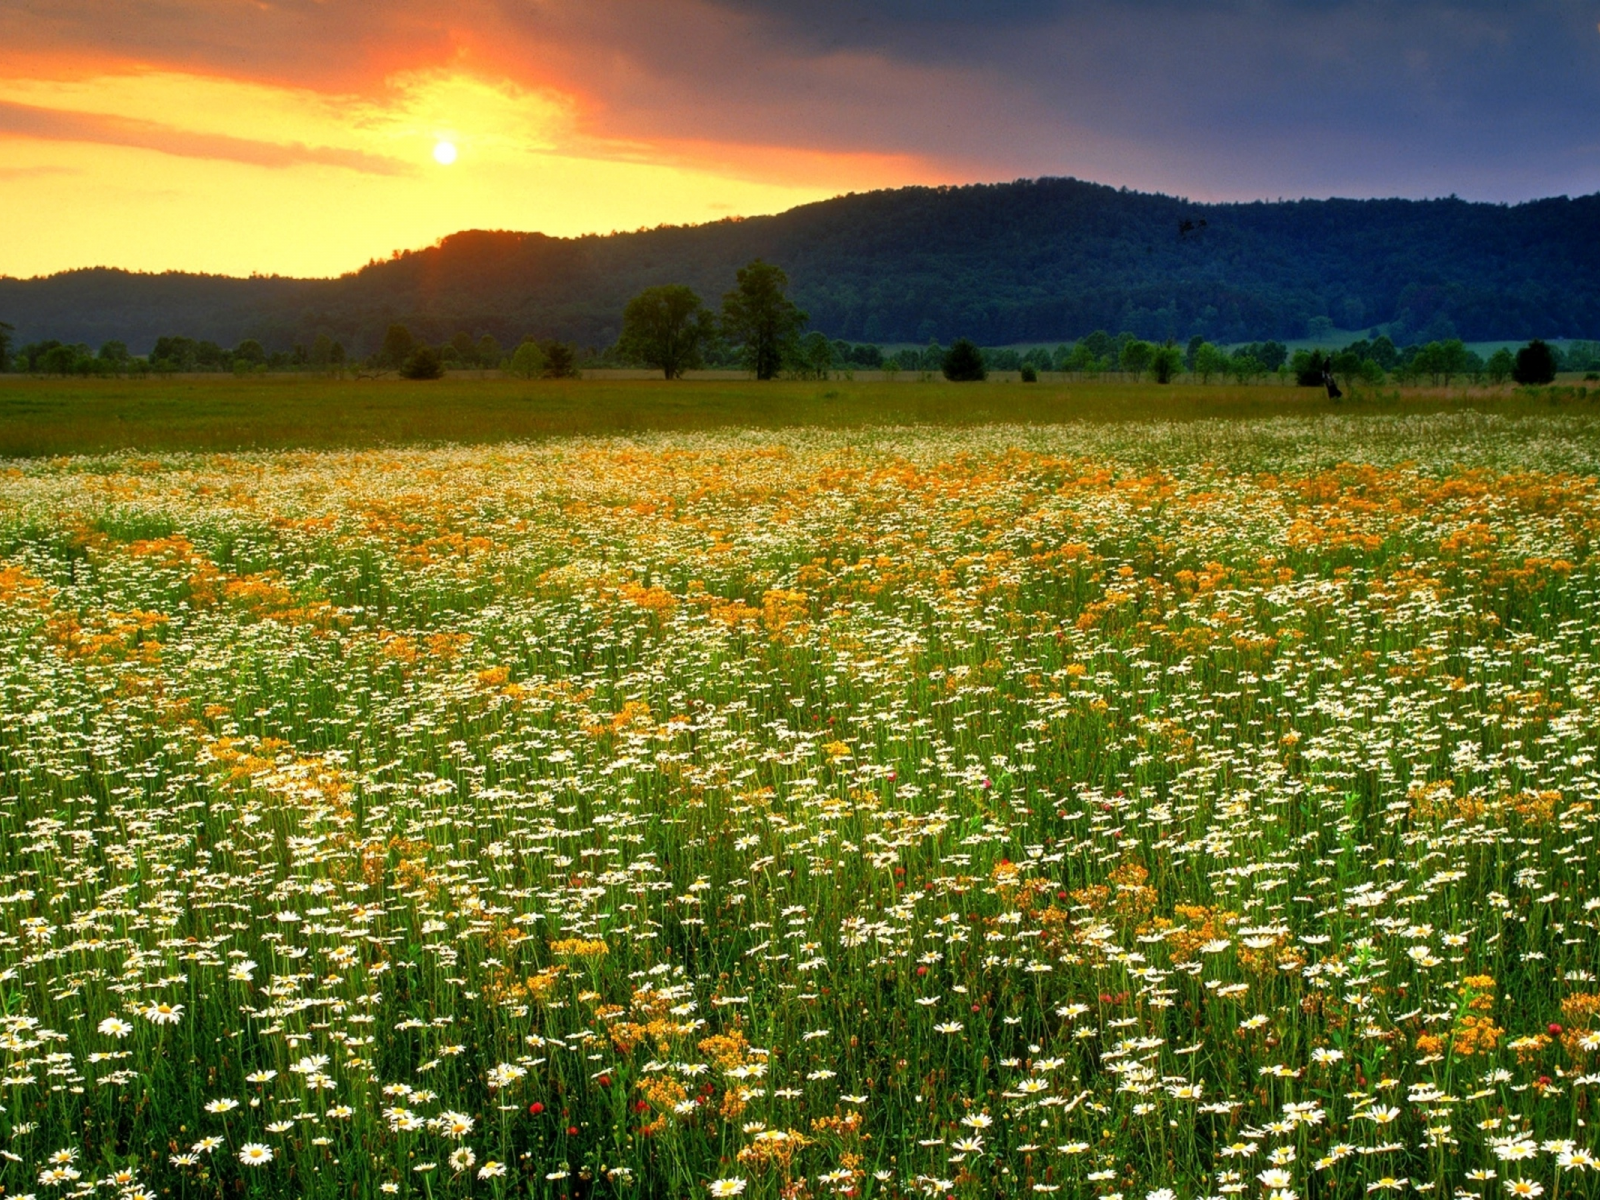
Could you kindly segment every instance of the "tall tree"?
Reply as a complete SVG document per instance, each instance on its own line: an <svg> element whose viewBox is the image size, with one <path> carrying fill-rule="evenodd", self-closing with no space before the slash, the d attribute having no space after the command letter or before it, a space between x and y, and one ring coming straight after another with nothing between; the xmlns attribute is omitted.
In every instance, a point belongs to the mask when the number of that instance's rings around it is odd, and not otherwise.
<svg viewBox="0 0 1600 1200"><path fill-rule="evenodd" d="M794 351L800 331L810 318L784 295L789 279L781 268L757 259L738 271L736 287L722 298L722 328L725 338L741 347L745 365L761 380L773 379Z"/></svg>
<svg viewBox="0 0 1600 1200"><path fill-rule="evenodd" d="M685 370L696 369L704 364L703 352L716 336L715 323L698 294L685 285L662 285L646 289L629 302L624 311L622 331L618 341L618 349L626 358L662 370L667 380L680 378Z"/></svg>
<svg viewBox="0 0 1600 1200"><path fill-rule="evenodd" d="M0 321L0 373L10 371L11 350L13 342L14 327L8 323Z"/></svg>
<svg viewBox="0 0 1600 1200"><path fill-rule="evenodd" d="M405 364L415 347L414 339L408 329L402 324L391 324L388 328L379 356L380 365L396 369Z"/></svg>

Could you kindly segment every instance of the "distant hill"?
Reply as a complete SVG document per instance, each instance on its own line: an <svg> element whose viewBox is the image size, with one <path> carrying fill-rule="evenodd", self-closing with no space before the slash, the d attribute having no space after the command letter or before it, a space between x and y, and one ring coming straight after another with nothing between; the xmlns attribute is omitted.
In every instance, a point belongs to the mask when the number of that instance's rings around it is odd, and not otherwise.
<svg viewBox="0 0 1600 1200"><path fill-rule="evenodd" d="M641 287L664 282L688 283L714 305L741 265L758 255L785 267L814 328L851 341L927 343L966 336L985 344L1069 340L1099 328L1154 339L1201 334L1218 343L1303 336L1317 317L1349 330L1388 325L1395 340L1600 337L1600 196L1548 199L1512 206L1445 200L1341 200L1205 205L1064 178L1004 184L902 189L839 197L772 216L569 240L530 233L468 231L333 280L249 279L91 269L32 280L0 279L0 319L16 324L21 341L50 337L96 345L114 337L143 352L162 334L182 334L230 346L249 336L280 350L327 333L360 354L376 347L391 320L434 342L463 330L513 343L530 333L604 347L615 339L623 306Z"/></svg>

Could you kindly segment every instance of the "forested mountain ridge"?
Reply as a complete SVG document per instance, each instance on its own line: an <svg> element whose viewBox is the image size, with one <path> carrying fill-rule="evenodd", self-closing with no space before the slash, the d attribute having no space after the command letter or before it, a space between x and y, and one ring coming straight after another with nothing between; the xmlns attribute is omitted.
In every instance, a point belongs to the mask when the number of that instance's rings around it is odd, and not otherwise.
<svg viewBox="0 0 1600 1200"><path fill-rule="evenodd" d="M767 217L568 239L529 233L467 231L328 281L132 273L98 268L31 280L0 279L0 319L16 325L18 341L49 337L92 344L118 338L139 352L163 334L179 333L231 346L247 336L282 350L325 333L360 353L375 347L390 322L404 322L420 337L440 342L461 330L514 344L528 333L602 347L615 340L626 300L653 283L687 283L714 305L742 264L760 256L788 270L794 298L829 337L882 344L971 338L984 344L1069 340L1097 329L1126 330L1148 339L1203 337L1215 342L1301 337L1320 320L1348 330L1384 325L1396 340L1600 337L1600 196L1548 199L1510 206L1444 200L1337 200L1203 204L1065 179L900 190L843 196Z"/></svg>

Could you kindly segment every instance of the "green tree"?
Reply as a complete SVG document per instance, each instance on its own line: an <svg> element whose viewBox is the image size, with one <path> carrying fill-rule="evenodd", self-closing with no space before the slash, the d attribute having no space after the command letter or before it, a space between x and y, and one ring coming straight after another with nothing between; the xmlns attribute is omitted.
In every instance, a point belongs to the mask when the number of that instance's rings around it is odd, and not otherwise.
<svg viewBox="0 0 1600 1200"><path fill-rule="evenodd" d="M1336 377L1341 380L1346 390L1352 390L1354 383L1362 378L1363 360L1357 352L1347 349L1332 355L1330 368Z"/></svg>
<svg viewBox="0 0 1600 1200"><path fill-rule="evenodd" d="M1323 373L1330 357L1320 350L1308 350L1302 349L1295 352L1289 365L1298 385L1304 387L1316 387L1323 385Z"/></svg>
<svg viewBox="0 0 1600 1200"><path fill-rule="evenodd" d="M663 285L645 289L626 305L618 349L628 359L662 370L666 380L682 378L684 371L701 367L704 362L703 351L715 338L715 321L697 293L685 285Z"/></svg>
<svg viewBox="0 0 1600 1200"><path fill-rule="evenodd" d="M1515 368L1515 359L1508 347L1500 347L1486 362L1485 373L1490 383L1496 386L1503 385L1512 375Z"/></svg>
<svg viewBox="0 0 1600 1200"><path fill-rule="evenodd" d="M45 374L69 375L77 369L78 353L74 346L58 344L44 353L40 366Z"/></svg>
<svg viewBox="0 0 1600 1200"><path fill-rule="evenodd" d="M482 367L492 369L500 366L503 358L503 352L499 342L492 334L486 334L477 342L476 351L478 364Z"/></svg>
<svg viewBox="0 0 1600 1200"><path fill-rule="evenodd" d="M1228 371L1228 358L1225 353L1209 342L1204 342L1194 351L1192 372L1201 378L1202 383L1209 383L1213 375L1220 376Z"/></svg>
<svg viewBox="0 0 1600 1200"><path fill-rule="evenodd" d="M476 343L470 334L464 331L459 331L452 339L450 344L455 351L458 358L463 366L471 366L478 364L478 355Z"/></svg>
<svg viewBox="0 0 1600 1200"><path fill-rule="evenodd" d="M1038 381L1038 369L1032 361L1024 361L1020 369L1020 381L1024 383L1034 383Z"/></svg>
<svg viewBox="0 0 1600 1200"><path fill-rule="evenodd" d="M1228 358L1228 370L1240 384L1251 383L1271 372L1264 362L1253 354L1245 353L1235 353Z"/></svg>
<svg viewBox="0 0 1600 1200"><path fill-rule="evenodd" d="M1149 363L1149 368L1152 378L1159 384L1170 384L1173 378L1182 371L1184 351L1170 341L1162 346L1153 347Z"/></svg>
<svg viewBox="0 0 1600 1200"><path fill-rule="evenodd" d="M722 298L722 331L727 340L741 347L744 364L761 380L774 379L787 360L792 359L799 332L810 318L785 295L789 278L781 268L757 259L738 271L736 286Z"/></svg>
<svg viewBox="0 0 1600 1200"><path fill-rule="evenodd" d="M797 345L790 363L791 369L798 378L827 379L835 361L835 349L825 335L814 331Z"/></svg>
<svg viewBox="0 0 1600 1200"><path fill-rule="evenodd" d="M1384 334L1372 340L1368 356L1372 360L1376 362L1384 371L1392 371L1399 361L1399 352L1390 338Z"/></svg>
<svg viewBox="0 0 1600 1200"><path fill-rule="evenodd" d="M413 337L407 328L401 324L390 324L378 356L378 362L380 366L396 369L404 365L416 347Z"/></svg>
<svg viewBox="0 0 1600 1200"><path fill-rule="evenodd" d="M981 381L986 378L987 372L982 355L978 347L970 339L960 338L954 342L944 356L942 366L943 373L948 380L960 382Z"/></svg>
<svg viewBox="0 0 1600 1200"><path fill-rule="evenodd" d="M1118 355L1118 370L1138 377L1150 366L1156 349L1151 343L1132 337L1121 345Z"/></svg>
<svg viewBox="0 0 1600 1200"><path fill-rule="evenodd" d="M511 357L509 367L511 374L524 379L531 379L541 377L545 371L546 359L544 352L536 340L530 336L521 343Z"/></svg>
<svg viewBox="0 0 1600 1200"><path fill-rule="evenodd" d="M333 341L324 333L319 333L311 346L308 357L311 365L318 368L327 368L332 360Z"/></svg>
<svg viewBox="0 0 1600 1200"><path fill-rule="evenodd" d="M437 380L445 374L439 352L429 345L420 344L413 349L400 368L401 377L411 380Z"/></svg>
<svg viewBox="0 0 1600 1200"><path fill-rule="evenodd" d="M1443 384L1448 387L1454 378L1461 375L1469 374L1472 368L1473 354L1460 339L1450 339L1439 343L1438 360Z"/></svg>
<svg viewBox="0 0 1600 1200"><path fill-rule="evenodd" d="M1556 375L1556 360L1551 348L1542 340L1536 338L1517 352L1512 376L1517 383L1525 385L1539 385L1553 382Z"/></svg>
<svg viewBox="0 0 1600 1200"><path fill-rule="evenodd" d="M267 354L261 343L254 339L247 339L237 344L232 353L232 357L235 362L243 361L253 366L264 365L267 360Z"/></svg>
<svg viewBox="0 0 1600 1200"><path fill-rule="evenodd" d="M581 371L578 365L578 357L577 348L573 344L552 339L540 341L539 346L545 357L544 378L581 378Z"/></svg>
<svg viewBox="0 0 1600 1200"><path fill-rule="evenodd" d="M8 372L11 368L11 355L14 333L14 327L8 323L0 321L0 373Z"/></svg>

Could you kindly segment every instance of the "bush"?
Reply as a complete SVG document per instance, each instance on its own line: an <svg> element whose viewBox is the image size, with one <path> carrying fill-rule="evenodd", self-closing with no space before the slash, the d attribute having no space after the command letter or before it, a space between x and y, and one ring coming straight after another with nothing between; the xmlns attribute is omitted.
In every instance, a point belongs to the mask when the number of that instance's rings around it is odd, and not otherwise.
<svg viewBox="0 0 1600 1200"><path fill-rule="evenodd" d="M943 356L942 370L946 378L957 382L980 381L986 379L987 372L981 353L976 345L968 339L962 338L957 340Z"/></svg>
<svg viewBox="0 0 1600 1200"><path fill-rule="evenodd" d="M1553 382L1556 375L1556 363L1554 354L1549 346L1541 340L1535 339L1517 353L1513 373L1514 381L1524 385L1541 385Z"/></svg>
<svg viewBox="0 0 1600 1200"><path fill-rule="evenodd" d="M1170 342L1168 344L1153 348L1148 368L1154 381L1159 384L1170 384L1174 376L1183 370L1183 350Z"/></svg>
<svg viewBox="0 0 1600 1200"><path fill-rule="evenodd" d="M510 359L509 365L510 373L521 378L530 379L541 377L546 369L546 356L538 343L530 337L521 343Z"/></svg>
<svg viewBox="0 0 1600 1200"><path fill-rule="evenodd" d="M581 378L581 372L577 364L577 349L573 344L552 340L547 340L540 343L540 348L545 357L544 378Z"/></svg>
<svg viewBox="0 0 1600 1200"><path fill-rule="evenodd" d="M406 359L400 370L402 377L412 380L435 380L443 377L444 369L439 352L430 346L422 345L414 349Z"/></svg>
<svg viewBox="0 0 1600 1200"><path fill-rule="evenodd" d="M1038 378L1037 370L1033 363L1029 362L1024 362L1020 370L1020 376L1021 382L1028 383L1032 383L1037 382Z"/></svg>
<svg viewBox="0 0 1600 1200"><path fill-rule="evenodd" d="M1502 347L1495 352L1486 363L1485 372L1491 384L1498 385L1503 384L1515 371L1515 360L1509 349Z"/></svg>

